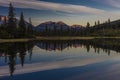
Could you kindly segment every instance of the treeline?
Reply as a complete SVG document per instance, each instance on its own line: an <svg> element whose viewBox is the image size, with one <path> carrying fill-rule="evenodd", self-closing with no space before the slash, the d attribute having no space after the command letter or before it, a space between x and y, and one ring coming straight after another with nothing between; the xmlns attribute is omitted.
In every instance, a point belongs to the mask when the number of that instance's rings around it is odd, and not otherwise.
<svg viewBox="0 0 120 80"><path fill-rule="evenodd" d="M100 23L99 19L98 22L95 22L95 25L91 27L90 26L89 32L90 36L120 36L120 20L115 21L111 22L109 18L108 20L102 23Z"/></svg>
<svg viewBox="0 0 120 80"><path fill-rule="evenodd" d="M1 43L0 46L0 57L4 57L5 63L8 63L10 72L11 77L12 76L15 70L16 65L17 63L17 59L19 59L22 67L23 67L25 62L26 58L30 60L30 61L32 60L33 50L34 46L36 46L47 51L50 50L50 51L53 50L55 51L58 50L62 51L67 48L70 49L74 47L74 48L81 47L81 48L84 47L88 53L89 51L90 53L91 48L93 52L94 49L94 52L99 54L102 52L100 51L107 53L109 55L111 54L111 50L117 52L115 53L120 53L120 40L118 39L95 39L93 40L57 40L59 41L55 40L51 41L52 40L45 40L37 42L33 42L35 41L24 43L26 42L20 43ZM30 57L25 57L28 56Z"/></svg>
<svg viewBox="0 0 120 80"><path fill-rule="evenodd" d="M29 23L28 23L24 20L24 16L22 11L20 17L20 18L18 21L15 16L14 9L13 5L10 3L9 6L9 10L7 18L7 20L3 21L5 22L1 24L0 27L0 38L20 38L33 37L33 32L32 28L33 26L32 25L31 18L29 18Z"/></svg>
<svg viewBox="0 0 120 80"><path fill-rule="evenodd" d="M113 22L109 21L111 20L109 19L103 23L99 23L101 22L99 20L95 22L94 26L90 26L90 24L91 23L87 22L86 27L82 27L78 29L76 28L68 27L68 29L63 29L63 26L60 27L60 29L57 29L55 25L54 29L50 30L52 29L49 29L49 26L46 26L44 31L42 32L38 32L39 34L37 35L44 36L109 36L107 37L112 36L120 36L120 20Z"/></svg>

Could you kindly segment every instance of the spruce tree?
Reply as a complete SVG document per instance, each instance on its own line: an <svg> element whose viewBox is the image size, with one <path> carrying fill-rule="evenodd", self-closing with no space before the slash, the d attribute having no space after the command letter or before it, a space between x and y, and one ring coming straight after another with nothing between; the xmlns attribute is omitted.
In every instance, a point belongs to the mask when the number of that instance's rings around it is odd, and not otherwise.
<svg viewBox="0 0 120 80"><path fill-rule="evenodd" d="M26 26L24 18L23 12L21 12L19 24L19 32L20 36L18 37L24 37L26 33Z"/></svg>
<svg viewBox="0 0 120 80"><path fill-rule="evenodd" d="M100 25L100 21L98 19L97 25L99 26Z"/></svg>
<svg viewBox="0 0 120 80"><path fill-rule="evenodd" d="M57 31L55 23L54 25L54 33L55 37L57 35Z"/></svg>
<svg viewBox="0 0 120 80"><path fill-rule="evenodd" d="M10 2L9 7L8 20L7 31L8 29L8 32L12 35L9 37L15 37L16 33L16 21L14 12L14 8Z"/></svg>
<svg viewBox="0 0 120 80"><path fill-rule="evenodd" d="M48 35L48 26L46 24L45 29L45 34Z"/></svg>
<svg viewBox="0 0 120 80"><path fill-rule="evenodd" d="M90 31L90 24L91 23L87 22L86 29L86 35L88 35Z"/></svg>
<svg viewBox="0 0 120 80"><path fill-rule="evenodd" d="M111 28L112 28L111 23L110 17L108 20L108 27Z"/></svg>
<svg viewBox="0 0 120 80"><path fill-rule="evenodd" d="M88 21L86 27L89 28L90 27L90 23Z"/></svg>
<svg viewBox="0 0 120 80"><path fill-rule="evenodd" d="M62 37L63 33L63 26L61 24L60 29L60 34Z"/></svg>
<svg viewBox="0 0 120 80"><path fill-rule="evenodd" d="M97 25L96 20L95 22L95 28Z"/></svg>
<svg viewBox="0 0 120 80"><path fill-rule="evenodd" d="M27 32L28 35L32 35L33 33L33 31L32 26L33 28L31 18L29 18L29 23L28 27Z"/></svg>

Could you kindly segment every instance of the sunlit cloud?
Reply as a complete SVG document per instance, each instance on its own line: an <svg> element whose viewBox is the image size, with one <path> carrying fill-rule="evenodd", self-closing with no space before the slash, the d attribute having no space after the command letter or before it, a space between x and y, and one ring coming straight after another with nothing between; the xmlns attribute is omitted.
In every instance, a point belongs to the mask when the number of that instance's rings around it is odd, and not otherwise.
<svg viewBox="0 0 120 80"><path fill-rule="evenodd" d="M106 11L98 9L85 6L79 5L66 4L58 3L48 2L33 0L0 0L0 6L5 6L6 8L11 1L15 7L20 8L26 8L40 10L47 10L60 11L70 13L81 13L96 14L101 14L105 12Z"/></svg>

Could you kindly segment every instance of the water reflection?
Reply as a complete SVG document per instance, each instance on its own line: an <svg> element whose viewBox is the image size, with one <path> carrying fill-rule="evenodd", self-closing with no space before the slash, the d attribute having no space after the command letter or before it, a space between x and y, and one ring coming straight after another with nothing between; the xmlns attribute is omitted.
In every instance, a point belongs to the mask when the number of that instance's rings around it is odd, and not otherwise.
<svg viewBox="0 0 120 80"><path fill-rule="evenodd" d="M50 51L54 50L55 51L57 50L62 51L67 48L69 49L74 47L75 48L79 48L77 47L81 48L84 47L87 51L88 52L91 50L89 49L94 49L95 53L100 53L101 50L105 52L109 55L110 55L111 50L116 51L116 53L119 53L120 51L120 40L118 39L97 39L93 40L71 40L67 41L69 40L65 41L67 40L62 41L64 40L60 41L51 41L53 40L47 41L48 40L44 41L31 42L23 43L4 43L0 44L0 56L5 58L5 62L8 63L10 72L11 77L12 76L15 70L16 61L19 56L20 62L22 67L24 66L25 58L26 54L29 54L29 60L31 61L32 56L33 52L31 51L33 51L33 47L36 46L44 50Z"/></svg>
<svg viewBox="0 0 120 80"><path fill-rule="evenodd" d="M118 54L120 51L120 40L118 39L95 39L93 40L76 40L62 41L41 41L36 44L39 48L44 49L49 51L53 50L57 51L55 50L61 50L61 51L65 49L65 48L69 48L74 47L75 48L84 46L86 48L87 52L89 52L91 47L92 48L93 48L95 52L95 53L99 53L101 48L104 52L108 53L109 56L110 54L110 50L116 51Z"/></svg>
<svg viewBox="0 0 120 80"><path fill-rule="evenodd" d="M31 61L32 51L32 50L34 46L33 42L29 42L27 43L5 43L0 45L0 53L1 55L0 56L4 56L5 58L5 62L9 61L8 62L8 63L10 71L10 75L12 76L13 72L14 74L15 67L17 56L18 53L20 59L21 65L22 67L24 65L25 57L27 51L28 51L30 56L29 58Z"/></svg>

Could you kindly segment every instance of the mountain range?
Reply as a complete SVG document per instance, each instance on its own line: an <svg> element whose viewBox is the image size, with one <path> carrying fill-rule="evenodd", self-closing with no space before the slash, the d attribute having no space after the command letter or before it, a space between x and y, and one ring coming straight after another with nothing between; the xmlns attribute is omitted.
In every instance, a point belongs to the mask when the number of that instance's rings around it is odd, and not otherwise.
<svg viewBox="0 0 120 80"><path fill-rule="evenodd" d="M70 26L65 23L61 21L55 22L50 21L42 23L35 27L34 26L34 30L39 31L41 32L46 30L46 28L47 28L52 31L53 29L54 31L55 26L57 30L61 30L60 29L64 30L71 29L76 29L78 30L84 27L80 25L74 25Z"/></svg>
<svg viewBox="0 0 120 80"><path fill-rule="evenodd" d="M56 22L48 21L43 23L42 23L36 26L33 26L33 30L35 30L41 32L46 30L46 26L49 30L54 30L55 27L57 30L63 29L64 30L70 29L74 29L78 30L82 28L84 26L80 25L74 25L70 26L65 23L61 21ZM6 16L4 16L0 15L0 25L4 23L4 21L6 18ZM27 27L29 24L29 22L25 21ZM20 22L18 21L20 20L16 19L17 24ZM4 18L4 19L3 20L3 18Z"/></svg>
<svg viewBox="0 0 120 80"><path fill-rule="evenodd" d="M33 30L35 30L39 32L42 32L46 30L46 28L52 31L52 29L53 31L55 27L56 29L57 30L61 30L59 29L65 30L70 29L75 30L79 30L85 28L84 26L80 25L76 25L76 24L71 26L66 24L67 23L65 23L61 21L55 22L51 21L47 21L47 22L42 23L36 26L33 26ZM120 25L120 20L116 20L109 23L113 26L111 27L113 27L117 25ZM0 24L2 24L6 16L4 16L0 15ZM26 21L25 22L27 26L30 24L30 23ZM18 24L19 22L18 18L17 20L16 20ZM99 25L104 25L102 24L101 24ZM106 22L106 24L107 24L107 23ZM106 26L106 28L107 28L107 27ZM108 28L109 28L109 27L108 26Z"/></svg>

